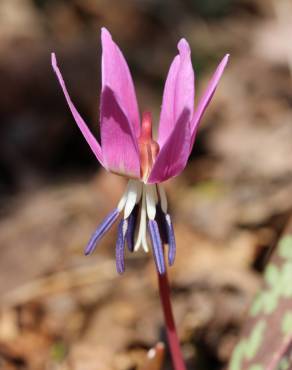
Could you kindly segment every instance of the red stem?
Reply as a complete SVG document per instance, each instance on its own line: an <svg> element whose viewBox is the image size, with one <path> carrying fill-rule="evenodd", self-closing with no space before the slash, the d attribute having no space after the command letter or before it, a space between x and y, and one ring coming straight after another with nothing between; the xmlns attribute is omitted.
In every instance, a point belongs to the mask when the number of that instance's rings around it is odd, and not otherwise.
<svg viewBox="0 0 292 370"><path fill-rule="evenodd" d="M182 355L177 334L172 309L170 298L170 290L168 280L167 273L161 275L158 273L159 290L161 302L163 309L169 346L172 359L175 370L186 370L186 368Z"/></svg>

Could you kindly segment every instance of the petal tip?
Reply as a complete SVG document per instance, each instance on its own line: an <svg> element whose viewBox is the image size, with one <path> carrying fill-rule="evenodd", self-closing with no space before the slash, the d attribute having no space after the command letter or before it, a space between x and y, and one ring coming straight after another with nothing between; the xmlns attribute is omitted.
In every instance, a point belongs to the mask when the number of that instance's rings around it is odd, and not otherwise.
<svg viewBox="0 0 292 370"><path fill-rule="evenodd" d="M112 40L112 37L108 29L104 27L102 27L101 30L101 40L104 41L108 40Z"/></svg>
<svg viewBox="0 0 292 370"><path fill-rule="evenodd" d="M57 63L56 56L54 52L52 52L51 55L51 63L54 69L55 68L57 67Z"/></svg>
<svg viewBox="0 0 292 370"><path fill-rule="evenodd" d="M180 53L180 54L189 53L190 53L190 48L189 44L185 38L182 38L178 43L177 47Z"/></svg>
<svg viewBox="0 0 292 370"><path fill-rule="evenodd" d="M220 64L224 66L224 68L227 64L229 60L230 54L229 53L225 55L222 60Z"/></svg>

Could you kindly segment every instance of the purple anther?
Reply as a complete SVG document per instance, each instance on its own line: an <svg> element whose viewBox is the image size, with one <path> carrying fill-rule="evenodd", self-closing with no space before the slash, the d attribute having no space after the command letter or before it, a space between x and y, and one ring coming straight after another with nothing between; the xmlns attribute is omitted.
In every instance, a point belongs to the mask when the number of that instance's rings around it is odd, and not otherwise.
<svg viewBox="0 0 292 370"><path fill-rule="evenodd" d="M154 258L157 269L159 273L160 274L164 274L166 270L165 269L165 265L163 249L162 243L161 239L157 222L154 220L149 220L148 225L150 235L152 244Z"/></svg>
<svg viewBox="0 0 292 370"><path fill-rule="evenodd" d="M126 238L128 249L131 252L135 251L134 250L134 237L137 220L138 212L138 206L135 206L133 210L128 218L128 226L126 236Z"/></svg>
<svg viewBox="0 0 292 370"><path fill-rule="evenodd" d="M114 209L98 226L96 230L89 241L84 251L85 255L89 255L90 254L95 250L96 246L99 241L105 234L110 228L119 216L119 211L118 209Z"/></svg>
<svg viewBox="0 0 292 370"><path fill-rule="evenodd" d="M120 275L121 274L125 271L124 254L125 241L125 237L128 221L123 219L122 219L119 224L118 228L118 232L116 244L116 265L117 271Z"/></svg>
<svg viewBox="0 0 292 370"><path fill-rule="evenodd" d="M166 230L168 242L168 262L170 266L173 265L175 259L176 251L176 244L174 230L172 222L169 214L165 214L165 220Z"/></svg>

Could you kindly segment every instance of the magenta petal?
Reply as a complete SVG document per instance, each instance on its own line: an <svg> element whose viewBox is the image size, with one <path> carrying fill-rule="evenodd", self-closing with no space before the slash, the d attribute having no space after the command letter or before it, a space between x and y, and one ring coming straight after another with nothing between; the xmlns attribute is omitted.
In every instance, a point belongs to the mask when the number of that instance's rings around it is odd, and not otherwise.
<svg viewBox="0 0 292 370"><path fill-rule="evenodd" d="M190 121L190 113L186 108L182 113L170 135L158 154L147 182L150 183L159 183L177 175L183 170L186 165L189 156L191 140Z"/></svg>
<svg viewBox="0 0 292 370"><path fill-rule="evenodd" d="M210 81L209 82L207 87L203 95L200 100L197 108L195 111L193 119L191 124L192 136L192 144L193 144L195 137L198 125L209 103L212 98L221 77L227 64L229 56L227 53L218 66Z"/></svg>
<svg viewBox="0 0 292 370"><path fill-rule="evenodd" d="M56 74L66 99L67 103L76 122L83 135L90 147L93 152L100 163L103 164L101 148L98 142L91 132L73 104L66 88L65 83L63 79L60 71L57 64L55 53L51 53L51 60L52 66Z"/></svg>
<svg viewBox="0 0 292 370"><path fill-rule="evenodd" d="M135 178L140 178L140 163L138 146L136 137L126 115L113 91L109 87L105 87L101 96L101 109L100 116L102 153L104 166L109 170L113 172Z"/></svg>
<svg viewBox="0 0 292 370"><path fill-rule="evenodd" d="M194 73L191 61L190 47L185 39L181 39L178 44L179 55L175 57L170 67L166 81L163 95L163 99L160 118L158 137L158 142L161 148L171 133L175 126L177 121L185 109L189 111L191 116L193 115L194 103Z"/></svg>
<svg viewBox="0 0 292 370"><path fill-rule="evenodd" d="M102 50L102 91L106 85L111 88L118 100L129 122L132 126L137 137L140 135L140 123L139 114L136 96L133 81L127 64L123 55L118 46L114 43L110 34L106 28L102 28L101 32Z"/></svg>

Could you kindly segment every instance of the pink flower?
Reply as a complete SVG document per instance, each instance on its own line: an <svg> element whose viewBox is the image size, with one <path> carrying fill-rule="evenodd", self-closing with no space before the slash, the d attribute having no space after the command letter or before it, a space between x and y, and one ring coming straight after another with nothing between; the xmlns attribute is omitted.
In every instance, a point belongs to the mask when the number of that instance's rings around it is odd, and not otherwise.
<svg viewBox="0 0 292 370"><path fill-rule="evenodd" d="M152 137L152 118L149 112L144 113L141 122L133 81L127 64L122 53L106 29L102 28L101 32L102 52L102 85L100 111L100 125L101 145L95 138L73 104L68 93L54 54L52 52L52 64L72 114L83 135L99 162L106 170L129 178L127 189L118 205L97 228L86 248L85 253L89 254L94 250L97 243L117 219L120 213L125 211L119 225L116 250L117 269L121 274L124 270L124 248L126 242L130 251L138 250L141 246L148 252L148 244L146 234L147 222L157 269L161 275L165 272L163 243L168 244L168 260L170 265L174 263L175 251L175 241L171 218L167 211L167 201L165 193L160 183L178 175L185 167L193 146L199 122L214 93L228 60L229 55L225 56L218 66L195 110L194 107L194 73L191 61L190 47L185 39L181 39L178 44L179 53L174 59L169 70L164 89L157 139Z"/></svg>

